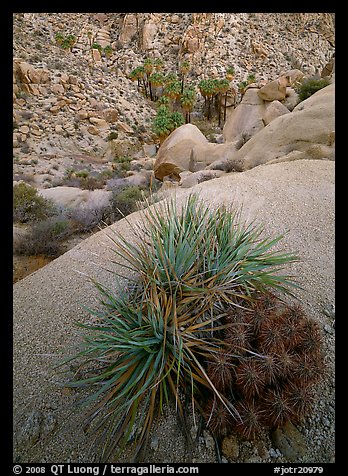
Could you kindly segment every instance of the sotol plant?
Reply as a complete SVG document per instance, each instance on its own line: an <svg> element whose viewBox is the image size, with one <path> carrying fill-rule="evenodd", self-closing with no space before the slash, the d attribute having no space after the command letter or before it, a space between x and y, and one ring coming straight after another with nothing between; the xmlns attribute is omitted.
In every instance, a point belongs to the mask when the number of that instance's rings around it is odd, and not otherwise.
<svg viewBox="0 0 348 476"><path fill-rule="evenodd" d="M108 459L123 448L133 433L135 421L139 430L136 436L135 459L139 456L147 441L154 418L163 411L164 404L174 399L179 417L183 420L185 416L182 398L189 398L194 408L204 412L204 401L210 400L217 431L221 430L220 416L230 423L240 418L236 408L225 394L233 374L233 366L221 373L221 365L229 365L236 356L224 356L230 345L226 340L224 315L240 312L243 303L254 302L255 296L271 288L286 292L296 285L290 275L282 275L279 270L298 259L295 255L271 250L282 237L266 238L261 226L241 222L240 211L223 207L211 210L195 195L190 195L180 209L173 199L143 210L141 222L134 228L134 242L119 234L110 237L117 262L132 270L134 278L130 279L128 291L114 292L101 283L92 280L100 292L102 309L90 311L95 320L93 324L78 324L89 332L84 335L81 352L67 362L77 359L81 378L69 384L73 387L89 387L95 390L84 403L91 406L89 421L97 432L103 447L101 459Z"/></svg>

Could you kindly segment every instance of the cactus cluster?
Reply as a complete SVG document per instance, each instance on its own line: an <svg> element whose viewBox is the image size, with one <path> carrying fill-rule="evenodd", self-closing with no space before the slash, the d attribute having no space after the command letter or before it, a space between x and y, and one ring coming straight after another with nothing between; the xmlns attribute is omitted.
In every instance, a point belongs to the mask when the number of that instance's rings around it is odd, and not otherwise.
<svg viewBox="0 0 348 476"><path fill-rule="evenodd" d="M324 369L324 359L322 347L322 337L319 325L305 314L301 306L286 304L273 294L267 294L256 300L254 304L247 309L232 307L224 318L226 327L223 332L227 346L215 352L206 367L207 374L214 385L225 398L225 403L214 395L207 399L204 413L207 425L217 438L221 438L234 431L245 439L252 439L258 436L262 429L280 427L288 421L299 422L311 411L314 398L314 386L321 379ZM228 401L232 404L234 411L228 409Z"/></svg>

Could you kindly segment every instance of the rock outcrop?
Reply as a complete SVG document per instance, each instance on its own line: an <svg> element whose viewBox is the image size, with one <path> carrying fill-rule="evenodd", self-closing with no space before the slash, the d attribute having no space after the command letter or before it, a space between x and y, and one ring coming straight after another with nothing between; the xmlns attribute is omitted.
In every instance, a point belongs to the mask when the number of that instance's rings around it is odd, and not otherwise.
<svg viewBox="0 0 348 476"><path fill-rule="evenodd" d="M334 159L335 143L335 85L331 84L315 93L309 98L297 105L291 113L282 115L271 122L239 149L232 160L235 170L245 170L276 160L283 161L299 159Z"/></svg>
<svg viewBox="0 0 348 476"><path fill-rule="evenodd" d="M77 207L82 204L87 204L93 202L98 202L107 205L113 192L104 190L82 190L77 187L58 186L53 188L41 190L40 189L39 194L45 198L53 201L57 206L65 208L72 209Z"/></svg>
<svg viewBox="0 0 348 476"><path fill-rule="evenodd" d="M197 81L206 77L223 77L229 64L235 67L234 87L252 71L257 74L258 79L268 82L287 72L299 70L305 74L321 72L331 59L334 51L334 18L332 14L194 13L112 13L98 14L40 13L24 14L18 13L13 15L14 27L14 130L15 157L22 157L70 153L73 148L77 152L87 154L94 150L99 156L105 153L102 143L114 129L121 133L119 139L135 144L134 133L143 142L150 143L154 141L151 125L155 112L126 75L149 55L163 59L167 70L187 59L192 65L187 79ZM92 124L84 127L89 118L80 120L81 114L101 108L115 108L119 118L103 129ZM55 40L57 34L75 34L76 42L72 48L63 50ZM120 121L134 130L131 134L118 129ZM279 47L279 37L286 31L286 47ZM23 126L31 126L24 135L19 129ZM90 46L94 43L100 45L101 51ZM29 122L24 116L29 113L33 114ZM105 47L111 47L111 53L105 54ZM202 104L202 98L198 98L198 109Z"/></svg>
<svg viewBox="0 0 348 476"><path fill-rule="evenodd" d="M155 177L161 180L167 176L174 178L176 180L180 179L179 173L187 170L191 170L190 163L192 150L195 145L202 144L208 145L208 141L206 138L197 127L191 124L185 124L174 130L170 135L162 144L158 152L154 168Z"/></svg>
<svg viewBox="0 0 348 476"><path fill-rule="evenodd" d="M284 114L288 114L290 112L288 108L281 103L280 101L274 100L267 106L263 116L263 121L265 125L269 124L273 120L278 117Z"/></svg>
<svg viewBox="0 0 348 476"><path fill-rule="evenodd" d="M249 87L246 91L241 102L229 115L223 129L223 137L225 142L232 142L242 138L245 142L264 127L263 117L265 113L266 107L264 101L260 98L258 93L260 90L256 87Z"/></svg>
<svg viewBox="0 0 348 476"><path fill-rule="evenodd" d="M334 160L335 154L335 84L333 83L317 92L299 104L290 112L288 108L278 100L266 101L261 100L258 93L260 89L252 87L247 90L241 103L229 117L225 124L223 132L224 143L220 144L208 142L195 126L188 124L180 127L169 136L158 151L155 166L155 176L162 181L165 176L171 176L178 181L180 173L185 171L196 172L204 170L243 171L265 163L272 163L276 161L290 161L302 159L323 159ZM181 184L197 183L192 176L189 180L181 180ZM205 177L201 174L196 177Z"/></svg>

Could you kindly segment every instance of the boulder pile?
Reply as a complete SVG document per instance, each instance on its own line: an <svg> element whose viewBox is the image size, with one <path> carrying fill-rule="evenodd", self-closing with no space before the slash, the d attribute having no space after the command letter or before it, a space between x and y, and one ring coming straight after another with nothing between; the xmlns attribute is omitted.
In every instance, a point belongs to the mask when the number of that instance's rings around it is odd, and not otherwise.
<svg viewBox="0 0 348 476"><path fill-rule="evenodd" d="M187 124L175 130L160 147L154 166L154 172L157 179L175 181L180 185L185 187L218 176L211 171L238 172L243 171L265 163L273 163L277 161L289 161L301 159L317 159L334 160L335 154L335 87L334 82L318 91L310 97L294 106L293 98L298 94L289 86L285 86L284 97L280 102L279 89L273 89L272 82L260 87L252 84L245 93L241 102L227 119L223 131L223 143L209 143L195 125ZM288 84L292 84L288 79L293 72L280 76ZM272 85L267 93L267 100L262 98L268 84ZM288 108L286 99L292 97ZM294 76L300 77L300 72L295 72Z"/></svg>

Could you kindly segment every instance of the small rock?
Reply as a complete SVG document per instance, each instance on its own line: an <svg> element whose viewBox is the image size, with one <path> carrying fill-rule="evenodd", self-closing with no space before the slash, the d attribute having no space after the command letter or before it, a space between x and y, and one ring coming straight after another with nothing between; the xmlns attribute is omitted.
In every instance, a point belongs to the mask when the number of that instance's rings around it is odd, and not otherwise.
<svg viewBox="0 0 348 476"><path fill-rule="evenodd" d="M334 330L330 325L326 324L324 326L324 331L327 332L327 333L332 335L334 332Z"/></svg>
<svg viewBox="0 0 348 476"><path fill-rule="evenodd" d="M323 312L326 316L332 319L335 319L335 305L330 303L331 304L328 304L324 307Z"/></svg>
<svg viewBox="0 0 348 476"><path fill-rule="evenodd" d="M282 427L277 429L272 433L271 438L273 443L290 462L295 462L299 460L307 451L306 443L303 437L296 427L290 422L288 422Z"/></svg>
<svg viewBox="0 0 348 476"><path fill-rule="evenodd" d="M55 132L58 134L63 134L64 132L64 130L62 126L58 124L56 125L55 126Z"/></svg>
<svg viewBox="0 0 348 476"><path fill-rule="evenodd" d="M40 427L42 419L42 413L34 409L29 415L23 425L19 433L18 438L18 443L24 446L31 447L36 444L40 437Z"/></svg>
<svg viewBox="0 0 348 476"><path fill-rule="evenodd" d="M151 441L150 446L152 450L157 451L159 444L159 440L157 436L154 436Z"/></svg>
<svg viewBox="0 0 348 476"><path fill-rule="evenodd" d="M30 448L36 444L39 440L44 438L54 431L56 427L57 421L55 416L50 412L45 413L37 410L33 410L28 416L26 420L22 426L19 432L17 441L19 444Z"/></svg>
<svg viewBox="0 0 348 476"><path fill-rule="evenodd" d="M281 455L280 451L278 449L270 448L268 454L269 452L269 457L274 458L280 457Z"/></svg>
<svg viewBox="0 0 348 476"><path fill-rule="evenodd" d="M143 150L146 156L151 157L155 157L157 152L156 145L157 144L143 144Z"/></svg>
<svg viewBox="0 0 348 476"><path fill-rule="evenodd" d="M126 133L134 133L134 131L131 127L124 123L120 121L119 121L117 125L118 130L122 131Z"/></svg>
<svg viewBox="0 0 348 476"><path fill-rule="evenodd" d="M54 431L54 428L55 430L57 424L57 420L54 414L50 412L49 412L45 414L41 424L41 427L40 438L44 438Z"/></svg>
<svg viewBox="0 0 348 476"><path fill-rule="evenodd" d="M222 443L222 454L228 458L230 460L235 460L238 458L239 454L239 445L237 439L234 435L230 435L230 436L225 437Z"/></svg>
<svg viewBox="0 0 348 476"><path fill-rule="evenodd" d="M99 130L96 126L92 125L91 125L87 127L87 131L91 134L94 135L98 135L100 131Z"/></svg>
<svg viewBox="0 0 348 476"><path fill-rule="evenodd" d="M203 434L205 442L205 445L207 449L214 449L215 447L215 443L213 438L210 434L209 432L205 431L204 430Z"/></svg>
<svg viewBox="0 0 348 476"><path fill-rule="evenodd" d="M28 134L29 130L29 127L25 125L23 126L22 126L18 129L19 131L20 132L24 134Z"/></svg>
<svg viewBox="0 0 348 476"><path fill-rule="evenodd" d="M252 456L244 460L244 463L260 463L262 462L260 458L257 456Z"/></svg>
<svg viewBox="0 0 348 476"><path fill-rule="evenodd" d="M108 124L106 120L100 118L94 117L90 117L89 120L91 124L100 129L104 129L108 128Z"/></svg>

